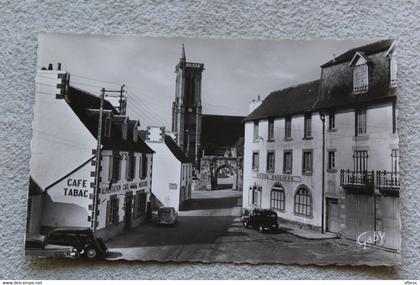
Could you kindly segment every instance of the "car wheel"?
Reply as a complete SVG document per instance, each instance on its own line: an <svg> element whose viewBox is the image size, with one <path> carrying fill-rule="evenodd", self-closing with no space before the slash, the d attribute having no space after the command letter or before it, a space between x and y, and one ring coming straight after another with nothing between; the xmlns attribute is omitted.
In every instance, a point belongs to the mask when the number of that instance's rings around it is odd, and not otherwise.
<svg viewBox="0 0 420 285"><path fill-rule="evenodd" d="M247 222L246 221L244 222L243 223L244 228L248 228L249 227Z"/></svg>
<svg viewBox="0 0 420 285"><path fill-rule="evenodd" d="M261 226L260 227L259 225L258 230L261 234L264 230L265 229Z"/></svg>
<svg viewBox="0 0 420 285"><path fill-rule="evenodd" d="M91 247L89 249L88 247L85 251L85 254L88 259L95 259L97 256L97 250L95 248Z"/></svg>

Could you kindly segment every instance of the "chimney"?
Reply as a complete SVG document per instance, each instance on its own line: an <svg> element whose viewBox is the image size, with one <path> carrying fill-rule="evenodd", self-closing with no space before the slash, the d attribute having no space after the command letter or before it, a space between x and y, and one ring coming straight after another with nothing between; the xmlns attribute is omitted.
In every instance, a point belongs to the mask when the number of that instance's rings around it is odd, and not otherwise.
<svg viewBox="0 0 420 285"><path fill-rule="evenodd" d="M61 63L57 63L57 70L60 71L61 69Z"/></svg>
<svg viewBox="0 0 420 285"><path fill-rule="evenodd" d="M146 142L149 142L162 143L165 135L165 127L148 126L147 129L148 132L146 138Z"/></svg>
<svg viewBox="0 0 420 285"><path fill-rule="evenodd" d="M48 70L53 70L53 64L49 63L51 64L48 64Z"/></svg>
<svg viewBox="0 0 420 285"><path fill-rule="evenodd" d="M254 98L249 105L249 109L248 114L249 114L255 110L256 108L260 106L262 102L261 97L262 96L258 95L256 101Z"/></svg>
<svg viewBox="0 0 420 285"><path fill-rule="evenodd" d="M333 62L337 61L336 60L336 56L334 52L333 54Z"/></svg>

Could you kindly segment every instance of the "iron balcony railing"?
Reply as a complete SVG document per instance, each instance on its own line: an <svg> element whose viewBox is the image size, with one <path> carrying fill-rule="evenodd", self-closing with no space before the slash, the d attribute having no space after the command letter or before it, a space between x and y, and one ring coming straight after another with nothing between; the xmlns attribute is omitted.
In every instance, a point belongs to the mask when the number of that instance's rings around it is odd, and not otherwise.
<svg viewBox="0 0 420 285"><path fill-rule="evenodd" d="M353 171L348 169L346 170L342 169L340 172L340 185L346 190L364 193L368 194L372 194L374 190L374 171Z"/></svg>
<svg viewBox="0 0 420 285"><path fill-rule="evenodd" d="M400 183L400 179L399 172L391 171L376 171L376 188L383 194L388 195L386 194L393 195L399 195Z"/></svg>

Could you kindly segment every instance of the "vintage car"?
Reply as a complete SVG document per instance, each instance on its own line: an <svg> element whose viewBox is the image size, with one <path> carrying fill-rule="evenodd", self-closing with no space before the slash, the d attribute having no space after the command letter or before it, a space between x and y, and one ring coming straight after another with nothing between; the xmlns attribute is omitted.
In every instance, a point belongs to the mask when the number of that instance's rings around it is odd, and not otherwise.
<svg viewBox="0 0 420 285"><path fill-rule="evenodd" d="M33 256L41 258L77 258L80 256L78 250L71 246L56 245L54 244L49 244L44 241L46 236L42 235L37 236L27 237L25 243L25 254L28 256Z"/></svg>
<svg viewBox="0 0 420 285"><path fill-rule="evenodd" d="M178 222L177 221L178 217L178 213L176 211L173 207L160 207L157 212L157 217L156 215L155 223L158 225L173 225Z"/></svg>
<svg viewBox="0 0 420 285"><path fill-rule="evenodd" d="M244 228L252 228L256 229L260 232L271 231L276 231L279 227L276 212L270 210L262 209L255 209L250 212L246 212L241 218Z"/></svg>
<svg viewBox="0 0 420 285"><path fill-rule="evenodd" d="M94 234L90 228L54 228L44 237L41 243L38 243L38 247L46 254L51 251L52 253L56 250L61 251L71 249L75 256L81 255L90 259L94 259L99 257L103 257L107 250L107 248L101 238L96 238ZM27 247L36 247L34 242L27 241Z"/></svg>

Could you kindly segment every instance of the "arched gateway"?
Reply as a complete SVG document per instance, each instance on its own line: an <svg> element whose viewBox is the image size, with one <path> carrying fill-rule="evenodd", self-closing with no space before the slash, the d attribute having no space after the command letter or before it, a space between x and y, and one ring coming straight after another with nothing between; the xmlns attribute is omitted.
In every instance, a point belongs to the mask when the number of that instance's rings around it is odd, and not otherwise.
<svg viewBox="0 0 420 285"><path fill-rule="evenodd" d="M243 176L242 167L242 158L231 157L211 156L205 156L201 158L200 169L200 179L199 183L198 190L215 190L222 189L227 187L233 190L242 190L242 180ZM220 183L220 178L228 178L226 184Z"/></svg>

